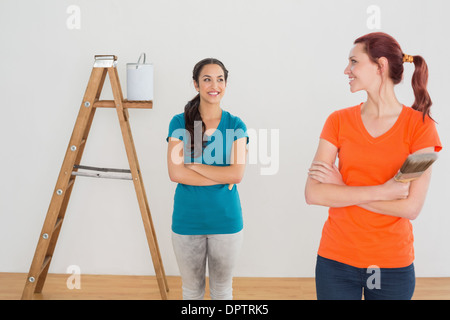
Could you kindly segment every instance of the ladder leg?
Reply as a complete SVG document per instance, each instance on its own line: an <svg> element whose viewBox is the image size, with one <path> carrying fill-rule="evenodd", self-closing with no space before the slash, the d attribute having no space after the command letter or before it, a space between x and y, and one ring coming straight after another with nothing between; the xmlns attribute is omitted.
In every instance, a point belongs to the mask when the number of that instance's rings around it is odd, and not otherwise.
<svg viewBox="0 0 450 320"><path fill-rule="evenodd" d="M128 118L128 112L122 106L123 97L119 80L116 67L108 68L108 72L118 115L123 138L136 192L147 239L151 255L159 288L162 300L167 300L167 292L169 291L160 253L148 203L145 191L140 169Z"/></svg>
<svg viewBox="0 0 450 320"><path fill-rule="evenodd" d="M57 181L35 252L23 292L22 299L32 299L34 293L42 291L56 244L75 180L71 175L74 164L80 161L95 111L93 105L96 99L98 99L105 79L107 70L103 68L93 68L77 119L72 134Z"/></svg>
<svg viewBox="0 0 450 320"><path fill-rule="evenodd" d="M151 230L151 235L153 236L153 240L155 244L155 248L157 257L159 260L159 264L161 267L160 277L163 279L164 283L164 287L167 293L168 291L169 293L169 289L167 280L163 266L162 260L160 252L155 230L152 219L151 218L151 214L146 196L144 199L145 200L146 212L148 216L149 226ZM142 193L146 195L145 189L143 183L142 186Z"/></svg>
<svg viewBox="0 0 450 320"><path fill-rule="evenodd" d="M37 280L36 287L34 293L41 293L47 276L51 261L61 229L62 224L68 204L73 187L74 181L74 177L69 181L69 185L66 190L64 198L58 215L54 226L52 234L48 237L49 243L45 257L49 259L45 266L42 270Z"/></svg>

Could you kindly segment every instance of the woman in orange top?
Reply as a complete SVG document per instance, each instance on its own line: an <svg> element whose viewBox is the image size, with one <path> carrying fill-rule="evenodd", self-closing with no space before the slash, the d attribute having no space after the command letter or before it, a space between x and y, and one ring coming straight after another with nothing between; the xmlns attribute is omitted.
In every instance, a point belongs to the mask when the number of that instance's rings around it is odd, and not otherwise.
<svg viewBox="0 0 450 320"><path fill-rule="evenodd" d="M431 166L419 179L407 183L397 182L393 178L409 154L441 151L442 147L433 121L430 116L431 100L426 88L428 76L427 66L422 56L411 56L404 54L396 40L384 33L376 32L360 37L355 41L349 57L349 63L344 72L349 78L351 92L367 91L367 101L356 106L335 111L328 117L321 134L317 151L309 172L305 190L305 197L308 204L320 205L330 207L329 216L324 225L316 265L316 287L318 299L361 299L363 292L365 299L411 299L415 287L413 238L411 221L418 216L424 203L431 176ZM393 87L402 80L404 62L413 62L416 68L412 78L415 101L412 107L406 107L397 100ZM337 156L339 160L338 167L334 164Z"/></svg>

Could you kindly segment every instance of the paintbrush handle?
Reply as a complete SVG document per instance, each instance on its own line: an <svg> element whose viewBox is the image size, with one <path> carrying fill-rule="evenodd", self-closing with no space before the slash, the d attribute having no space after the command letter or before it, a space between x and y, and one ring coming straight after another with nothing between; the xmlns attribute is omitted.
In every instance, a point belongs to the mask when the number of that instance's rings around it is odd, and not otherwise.
<svg viewBox="0 0 450 320"><path fill-rule="evenodd" d="M417 179L421 176L423 172L409 173L403 173L399 171L394 178L395 181L406 183Z"/></svg>

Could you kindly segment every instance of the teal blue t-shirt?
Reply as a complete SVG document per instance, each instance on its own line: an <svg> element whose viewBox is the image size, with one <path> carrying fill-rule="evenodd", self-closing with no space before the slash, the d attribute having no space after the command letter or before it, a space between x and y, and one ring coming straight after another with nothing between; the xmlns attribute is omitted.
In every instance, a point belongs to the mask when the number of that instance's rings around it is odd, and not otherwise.
<svg viewBox="0 0 450 320"><path fill-rule="evenodd" d="M236 184L230 191L227 184L221 184L209 186L192 186L179 183L176 189L174 199L174 206L172 218L172 231L178 234L189 235L212 234L227 234L239 232L243 229L243 223L242 212L238 190ZM211 136L206 137L208 140L201 156L192 159L187 144L189 132L185 128L184 113L176 115L171 119L167 141L170 136L184 141L184 163L194 162L217 166L230 166L232 144L235 140L246 137L248 142L248 135L246 126L242 120L223 109L221 119L217 128Z"/></svg>

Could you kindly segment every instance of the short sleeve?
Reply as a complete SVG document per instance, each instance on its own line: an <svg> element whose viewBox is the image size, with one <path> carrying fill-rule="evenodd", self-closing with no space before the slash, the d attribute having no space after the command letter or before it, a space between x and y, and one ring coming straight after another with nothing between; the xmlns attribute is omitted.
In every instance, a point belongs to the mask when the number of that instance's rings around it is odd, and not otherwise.
<svg viewBox="0 0 450 320"><path fill-rule="evenodd" d="M436 127L435 123L430 117L426 116L424 121L422 121L422 117L418 122L412 137L411 146L411 154L421 149L429 147L434 147L435 152L439 152L442 148L442 146Z"/></svg>
<svg viewBox="0 0 450 320"><path fill-rule="evenodd" d="M184 114L180 114L175 116L174 116L170 122L169 126L168 135L166 139L167 143L168 142L170 137L176 138L182 140L183 142L185 135L185 131L186 133L184 122Z"/></svg>
<svg viewBox="0 0 450 320"><path fill-rule="evenodd" d="M338 137L339 133L339 120L337 111L335 111L328 117L325 123L321 133L319 137L328 141L334 145L339 148L339 141Z"/></svg>
<svg viewBox="0 0 450 320"><path fill-rule="evenodd" d="M234 133L234 141L238 140L238 139L246 137L247 139L247 145L249 142L249 137L245 123L238 117L235 118Z"/></svg>

